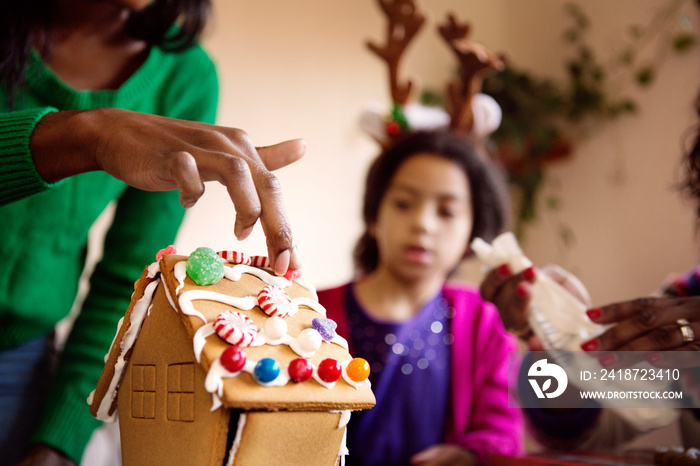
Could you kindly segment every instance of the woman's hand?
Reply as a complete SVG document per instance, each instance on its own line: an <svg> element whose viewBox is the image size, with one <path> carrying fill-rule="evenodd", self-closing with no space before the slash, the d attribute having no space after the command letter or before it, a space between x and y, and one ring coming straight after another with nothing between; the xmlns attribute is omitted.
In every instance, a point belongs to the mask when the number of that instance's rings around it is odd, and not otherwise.
<svg viewBox="0 0 700 466"><path fill-rule="evenodd" d="M35 444L29 451L22 461L18 462L16 466L77 466L74 462L66 456L60 451L46 444Z"/></svg>
<svg viewBox="0 0 700 466"><path fill-rule="evenodd" d="M247 238L259 217L266 237L270 259L277 274L284 274L288 267L300 268L289 223L286 217L279 181L271 172L301 158L305 150L305 141L293 140L273 146L256 149L248 135L242 130L112 108L104 108L87 111L64 111L47 114L38 124L32 136L31 147L34 162L40 175L49 183L86 171L102 170L134 187L149 191L179 190L183 207L191 207L203 195L206 181L217 181L226 186L236 211L234 233L238 239Z"/></svg>
<svg viewBox="0 0 700 466"><path fill-rule="evenodd" d="M587 314L592 321L601 324L616 324L597 337L582 344L582 348L587 351L696 351L700 350L700 297L680 297L676 298L644 298L612 304L599 308L587 310Z"/></svg>
<svg viewBox="0 0 700 466"><path fill-rule="evenodd" d="M448 466L474 466L478 464L475 455L469 450L454 445L440 444L430 447L412 456L410 462L412 465L431 466L438 466L443 465Z"/></svg>

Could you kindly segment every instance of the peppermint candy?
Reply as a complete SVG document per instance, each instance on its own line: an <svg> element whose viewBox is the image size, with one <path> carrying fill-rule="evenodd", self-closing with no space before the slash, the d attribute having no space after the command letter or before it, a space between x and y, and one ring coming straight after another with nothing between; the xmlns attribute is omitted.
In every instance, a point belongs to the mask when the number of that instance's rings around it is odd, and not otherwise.
<svg viewBox="0 0 700 466"><path fill-rule="evenodd" d="M261 268L271 268L271 265L268 257L266 256L255 255L250 257L250 265L254 267Z"/></svg>
<svg viewBox="0 0 700 466"><path fill-rule="evenodd" d="M258 303L262 310L269 316L275 316L283 318L294 313L294 309L291 298L289 296L282 288L274 285L266 285L258 294Z"/></svg>
<svg viewBox="0 0 700 466"><path fill-rule="evenodd" d="M236 311L224 311L215 319L214 327L217 334L229 344L244 347L250 346L257 336L258 329L254 322L248 317Z"/></svg>
<svg viewBox="0 0 700 466"><path fill-rule="evenodd" d="M218 256L230 263L237 264L250 265L251 259L248 255L242 252L230 250L225 251L221 251L217 252Z"/></svg>

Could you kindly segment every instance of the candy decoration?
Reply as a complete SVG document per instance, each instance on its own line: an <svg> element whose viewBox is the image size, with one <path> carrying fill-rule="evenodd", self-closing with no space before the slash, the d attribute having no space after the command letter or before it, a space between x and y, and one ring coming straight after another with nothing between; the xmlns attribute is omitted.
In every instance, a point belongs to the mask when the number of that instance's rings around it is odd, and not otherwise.
<svg viewBox="0 0 700 466"><path fill-rule="evenodd" d="M169 245L169 246L163 249L159 250L159 251L156 255L156 260L159 261L162 257L163 255L170 254L175 254L177 253L176 249L173 245Z"/></svg>
<svg viewBox="0 0 700 466"><path fill-rule="evenodd" d="M222 259L215 253L213 249L206 247L199 247L189 257L186 262L186 273L194 282L201 286L215 284L224 276L224 267Z"/></svg>
<svg viewBox="0 0 700 466"><path fill-rule="evenodd" d="M236 311L224 311L215 319L214 327L217 334L223 339L230 344L245 347L250 346L257 336L258 330L254 322L248 317Z"/></svg>
<svg viewBox="0 0 700 466"><path fill-rule="evenodd" d="M262 310L269 316L277 316L283 318L285 317L294 311L291 298L289 296L282 288L274 285L266 285L258 294L258 302Z"/></svg>
<svg viewBox="0 0 700 466"><path fill-rule="evenodd" d="M322 342L322 338L318 331L312 328L307 328L300 333L297 338L297 342L300 348L303 352L312 353L316 351L320 348Z"/></svg>
<svg viewBox="0 0 700 466"><path fill-rule="evenodd" d="M236 373L242 370L246 362L247 358L246 353L239 346L230 346L220 355L220 363L225 369L232 373Z"/></svg>
<svg viewBox="0 0 700 466"><path fill-rule="evenodd" d="M301 274L301 270L295 269L288 269L286 273L284 274L284 278L290 281L292 281L296 279L301 277L302 273Z"/></svg>
<svg viewBox="0 0 700 466"><path fill-rule="evenodd" d="M352 380L359 383L365 380L369 377L370 371L370 367L369 362L362 358L355 358L349 362L346 368L346 372L348 377Z"/></svg>
<svg viewBox="0 0 700 466"><path fill-rule="evenodd" d="M304 358L296 358L290 362L288 369L289 374L291 379L295 382L303 382L310 379L312 375L313 371L313 366L308 359Z"/></svg>
<svg viewBox="0 0 700 466"><path fill-rule="evenodd" d="M268 383L273 381L279 376L280 372L280 367L279 363L275 360L271 358L263 358L255 365L254 373L257 379L262 383Z"/></svg>
<svg viewBox="0 0 700 466"><path fill-rule="evenodd" d="M217 255L230 263L237 264L250 265L251 260L249 256L243 252L228 250L226 251L221 251L217 252Z"/></svg>
<svg viewBox="0 0 700 466"><path fill-rule="evenodd" d="M271 317L265 322L263 327L265 335L266 335L273 340L278 340L287 334L288 325L283 318L276 316Z"/></svg>
<svg viewBox="0 0 700 466"><path fill-rule="evenodd" d="M253 267L262 268L269 268L271 267L269 259L267 256L266 256L255 255L250 257L250 263Z"/></svg>
<svg viewBox="0 0 700 466"><path fill-rule="evenodd" d="M331 319L323 318L314 318L312 321L312 327L319 332L324 341L329 342L334 338L335 334L335 330L337 326L336 322Z"/></svg>
<svg viewBox="0 0 700 466"><path fill-rule="evenodd" d="M342 368L340 363L336 360L331 358L327 358L319 363L317 372L319 377L325 382L330 383L337 381L340 377L342 372Z"/></svg>

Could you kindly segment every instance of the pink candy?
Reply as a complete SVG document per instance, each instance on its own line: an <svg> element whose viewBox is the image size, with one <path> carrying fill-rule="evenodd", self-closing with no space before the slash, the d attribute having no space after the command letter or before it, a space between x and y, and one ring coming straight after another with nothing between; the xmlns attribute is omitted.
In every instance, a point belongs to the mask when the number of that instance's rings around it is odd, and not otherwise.
<svg viewBox="0 0 700 466"><path fill-rule="evenodd" d="M220 337L230 344L245 347L250 346L257 336L258 330L254 322L248 317L236 311L223 311L216 319L214 325L215 330Z"/></svg>
<svg viewBox="0 0 700 466"><path fill-rule="evenodd" d="M163 255L170 254L177 254L176 248L172 245L169 245L169 246L165 248L160 250L156 255L156 260L159 261L162 257Z"/></svg>
<svg viewBox="0 0 700 466"><path fill-rule="evenodd" d="M223 259L229 262L229 263L238 264L250 265L252 259L248 255L242 252L230 250L225 251L220 251L216 253Z"/></svg>
<svg viewBox="0 0 700 466"><path fill-rule="evenodd" d="M302 273L301 274L301 270L295 269L288 269L286 273L284 274L284 278L290 281L292 281L296 279L301 277Z"/></svg>
<svg viewBox="0 0 700 466"><path fill-rule="evenodd" d="M265 313L270 316L275 316L283 318L293 312L294 308L290 297L284 290L277 286L273 285L267 285L258 293L258 304Z"/></svg>

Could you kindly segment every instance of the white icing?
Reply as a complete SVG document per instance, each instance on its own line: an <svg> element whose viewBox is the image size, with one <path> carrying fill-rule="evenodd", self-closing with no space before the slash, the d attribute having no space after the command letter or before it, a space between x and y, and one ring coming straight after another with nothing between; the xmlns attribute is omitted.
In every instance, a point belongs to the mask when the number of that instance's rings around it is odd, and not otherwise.
<svg viewBox="0 0 700 466"><path fill-rule="evenodd" d="M104 363L108 363L107 362L109 358L109 355L111 352L122 325L123 324L124 316L122 316L119 320L117 326L117 330L110 345L109 351L105 354L104 359Z"/></svg>
<svg viewBox="0 0 700 466"><path fill-rule="evenodd" d="M326 317L326 310L319 302L314 300L310 298L303 297L293 298L292 302L295 307L298 308L298 306L302 305L306 306L322 315L324 317Z"/></svg>
<svg viewBox="0 0 700 466"><path fill-rule="evenodd" d="M283 277L274 276L264 270L244 264L238 264L232 267L224 267L224 277L233 281L239 281L243 273L248 273L257 277L267 284L275 285L281 288L285 288L291 285L291 282Z"/></svg>
<svg viewBox="0 0 700 466"><path fill-rule="evenodd" d="M329 343L333 343L338 345L342 347L347 351L349 351L349 347L347 341L342 337L336 333L333 338Z"/></svg>
<svg viewBox="0 0 700 466"><path fill-rule="evenodd" d="M242 412L239 416L238 424L236 434L232 445L230 450L228 459L227 466L233 466L235 457L241 441L244 427L247 421L246 414Z"/></svg>
<svg viewBox="0 0 700 466"><path fill-rule="evenodd" d="M326 382L321 379L317 372L317 368L314 366L313 370L312 377L316 382L328 389L332 389L336 384L336 382Z"/></svg>
<svg viewBox="0 0 700 466"><path fill-rule="evenodd" d="M157 279L150 282L146 287L144 291L144 295L137 301L131 311L130 324L129 328L125 331L120 344L120 353L115 364L113 377L96 413L95 417L105 422L114 422L116 419L116 409L110 416L109 411L116 396L117 390L122 378L124 369L126 367L125 354L130 350L137 338L144 320L151 305L152 299L160 279Z"/></svg>
<svg viewBox="0 0 700 466"><path fill-rule="evenodd" d="M186 272L186 261L181 261L175 264L173 273L175 277L179 284L175 291L176 296L184 286L185 279L187 275Z"/></svg>
<svg viewBox="0 0 700 466"><path fill-rule="evenodd" d="M195 356L198 363L202 362L201 361L201 353L206 342L206 338L216 333L214 326L214 323L208 323L199 328L195 334L193 338L193 343Z"/></svg>
<svg viewBox="0 0 700 466"><path fill-rule="evenodd" d="M181 309L184 314L198 317L207 323L206 317L194 308L192 301L197 300L208 300L230 305L242 310L252 310L257 304L257 298L252 296L246 297L234 297L219 293L203 290L190 290L181 294L178 301Z"/></svg>

